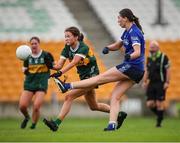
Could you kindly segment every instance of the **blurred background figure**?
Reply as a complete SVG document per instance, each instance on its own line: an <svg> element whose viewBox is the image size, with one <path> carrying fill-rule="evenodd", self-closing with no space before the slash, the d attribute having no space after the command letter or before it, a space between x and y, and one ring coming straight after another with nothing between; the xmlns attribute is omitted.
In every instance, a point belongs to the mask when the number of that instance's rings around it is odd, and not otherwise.
<svg viewBox="0 0 180 143"><path fill-rule="evenodd" d="M22 129L26 128L27 124L30 119L30 116L27 110L33 97L34 97L33 105L32 118L32 124L30 127L31 129L35 129L37 123L40 116L40 108L43 102L44 97L47 91L48 85L48 80L50 73L50 69L52 69L54 60L51 54L45 51L40 48L40 39L37 37L33 37L30 39L30 43L32 52L32 56L29 56L27 60L24 61L24 64L23 71L25 75L24 85L24 89L21 95L19 103L19 107L21 112L24 116L24 120L22 121L21 126Z"/></svg>
<svg viewBox="0 0 180 143"><path fill-rule="evenodd" d="M149 109L157 116L157 120L156 127L161 127L161 124L164 117L164 111L165 109L164 104L166 93L167 88L169 87L170 79L170 63L168 57L164 53L160 51L158 42L156 41L152 41L151 43L150 41L149 56L147 59L147 64L146 69L144 77L143 86L146 90L147 97L147 101L146 104Z"/></svg>

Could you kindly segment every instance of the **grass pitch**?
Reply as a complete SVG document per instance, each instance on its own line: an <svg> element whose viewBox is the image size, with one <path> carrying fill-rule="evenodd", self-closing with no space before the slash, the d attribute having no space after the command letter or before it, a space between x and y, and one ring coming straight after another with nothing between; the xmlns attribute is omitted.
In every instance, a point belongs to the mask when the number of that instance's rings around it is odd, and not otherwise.
<svg viewBox="0 0 180 143"><path fill-rule="evenodd" d="M141 142L151 141L162 142L164 141L169 142L176 141L180 141L180 120L177 118L169 118L165 119L162 128L155 128L155 118L135 118L131 117L127 118L122 127L118 130L114 132L104 132L103 129L107 124L108 120L103 118L72 118L68 117L62 124L57 132L53 132L48 129L42 122L42 120L40 120L37 126L37 129L33 130L29 129L30 123L29 123L27 128L23 130L19 128L21 120L19 119L0 119L0 141L8 142L14 142L12 141L21 142L30 142L28 141L37 142L53 142L51 141L60 142L89 142L128 142L132 141Z"/></svg>

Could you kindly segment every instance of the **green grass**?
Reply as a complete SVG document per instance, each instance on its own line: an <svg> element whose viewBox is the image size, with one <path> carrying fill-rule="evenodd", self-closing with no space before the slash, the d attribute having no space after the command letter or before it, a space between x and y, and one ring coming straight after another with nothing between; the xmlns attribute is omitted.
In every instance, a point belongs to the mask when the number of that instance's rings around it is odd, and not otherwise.
<svg viewBox="0 0 180 143"><path fill-rule="evenodd" d="M25 141L39 141L43 142L58 141L66 141L73 142L71 141L82 142L114 142L114 141L118 142L123 141L127 142L132 141L162 141L180 141L180 124L179 119L172 118L168 118L164 120L163 128L157 128L153 125L155 125L155 118L127 118L121 129L114 132L105 132L101 130L106 126L107 122L107 118L105 119L99 118L95 119L79 118L67 118L63 123L58 131L59 132L52 132L40 121L38 125L36 130L29 130L30 123L28 124L28 128L23 130L19 128L20 120L16 119L0 119L0 141L18 141L16 142Z"/></svg>

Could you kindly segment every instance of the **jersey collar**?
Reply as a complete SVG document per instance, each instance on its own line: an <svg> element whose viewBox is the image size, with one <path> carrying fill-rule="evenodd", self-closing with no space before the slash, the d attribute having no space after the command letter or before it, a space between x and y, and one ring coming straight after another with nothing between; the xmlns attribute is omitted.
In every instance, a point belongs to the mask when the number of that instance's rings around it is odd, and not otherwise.
<svg viewBox="0 0 180 143"><path fill-rule="evenodd" d="M160 50L155 53L153 54L150 53L150 58L154 61L161 56L161 51Z"/></svg>
<svg viewBox="0 0 180 143"><path fill-rule="evenodd" d="M78 50L80 43L78 41L76 48L74 50L71 46L70 49L72 52L76 52Z"/></svg>
<svg viewBox="0 0 180 143"><path fill-rule="evenodd" d="M33 59L34 58L39 58L42 53L42 49L37 55L34 55L32 54Z"/></svg>

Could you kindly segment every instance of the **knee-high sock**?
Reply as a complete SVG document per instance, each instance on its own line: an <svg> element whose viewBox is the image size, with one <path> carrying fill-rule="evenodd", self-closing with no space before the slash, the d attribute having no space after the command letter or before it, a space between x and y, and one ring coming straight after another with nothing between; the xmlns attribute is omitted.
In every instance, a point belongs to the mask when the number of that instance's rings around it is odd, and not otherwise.
<svg viewBox="0 0 180 143"><path fill-rule="evenodd" d="M157 123L161 124L162 121L164 117L164 110L157 110Z"/></svg>
<svg viewBox="0 0 180 143"><path fill-rule="evenodd" d="M156 116L157 114L157 108L155 107L151 107L150 109Z"/></svg>

